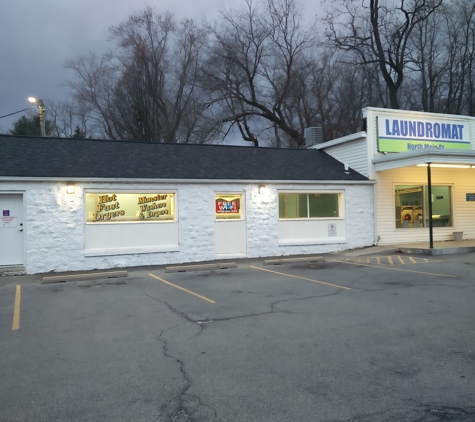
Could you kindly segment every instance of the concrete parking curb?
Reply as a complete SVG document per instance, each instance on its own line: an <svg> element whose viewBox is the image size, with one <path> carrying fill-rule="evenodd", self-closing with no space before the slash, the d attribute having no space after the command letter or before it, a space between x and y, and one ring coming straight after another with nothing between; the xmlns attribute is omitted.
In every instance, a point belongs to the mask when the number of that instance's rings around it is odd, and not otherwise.
<svg viewBox="0 0 475 422"><path fill-rule="evenodd" d="M73 274L69 274L53 276L45 276L42 280L42 284L48 284L68 282L76 281L80 281L100 279L105 279L123 277L127 277L128 273L125 269L120 271L100 272L91 273Z"/></svg>
<svg viewBox="0 0 475 422"><path fill-rule="evenodd" d="M268 260L264 260L264 265L280 265L284 264L301 263L305 263L324 262L324 258L321 256L311 256L309 257L295 258L273 259Z"/></svg>
<svg viewBox="0 0 475 422"><path fill-rule="evenodd" d="M431 255L429 256L438 255L448 255L455 254L468 253L475 252L475 247L467 247L445 248L436 248L438 249L432 248L433 249L427 248L409 248L401 247L399 249L401 253L408 254Z"/></svg>
<svg viewBox="0 0 475 422"><path fill-rule="evenodd" d="M237 268L237 265L234 261L229 263L222 263L204 264L190 265L176 266L166 267L166 273L178 272L197 271L217 270L222 269Z"/></svg>

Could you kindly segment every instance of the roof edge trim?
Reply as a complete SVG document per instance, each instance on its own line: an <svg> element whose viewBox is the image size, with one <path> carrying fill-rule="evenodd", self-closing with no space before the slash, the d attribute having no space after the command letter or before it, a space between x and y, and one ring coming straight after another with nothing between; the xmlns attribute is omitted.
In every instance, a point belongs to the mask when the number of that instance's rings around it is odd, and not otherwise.
<svg viewBox="0 0 475 422"><path fill-rule="evenodd" d="M356 133L339 138L329 141L310 147L309 149L316 149L318 150L323 149L342 144L349 142L366 139L367 135L366 131L362 131Z"/></svg>
<svg viewBox="0 0 475 422"><path fill-rule="evenodd" d="M166 183L189 184L311 184L354 185L358 185L375 184L374 180L284 180L265 180L213 179L160 179L156 178L150 179L110 178L112 179L102 178L61 177L28 177L6 176L0 176L0 182L65 182L69 181L74 182L92 182L115 183Z"/></svg>
<svg viewBox="0 0 475 422"><path fill-rule="evenodd" d="M417 151L410 151L377 156L372 159L376 171L381 171L399 168L412 166L425 163L441 163L466 164L475 165L475 150L421 150Z"/></svg>

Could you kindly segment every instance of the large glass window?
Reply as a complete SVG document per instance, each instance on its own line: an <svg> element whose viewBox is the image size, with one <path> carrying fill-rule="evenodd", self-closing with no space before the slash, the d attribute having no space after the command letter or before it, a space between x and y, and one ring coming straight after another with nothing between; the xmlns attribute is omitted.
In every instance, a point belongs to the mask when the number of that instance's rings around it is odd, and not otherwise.
<svg viewBox="0 0 475 422"><path fill-rule="evenodd" d="M429 207L427 186L417 185L401 185L395 187L395 210L396 228L413 228L428 227L429 214L428 213ZM432 193L432 218L434 227L449 227L453 226L452 215L451 186L441 186L437 185L431 187Z"/></svg>
<svg viewBox="0 0 475 422"><path fill-rule="evenodd" d="M175 220L175 193L130 193L110 192L108 193L86 193L86 223L93 223L137 222L171 220Z"/></svg>
<svg viewBox="0 0 475 422"><path fill-rule="evenodd" d="M243 219L244 216L242 207L243 201L243 195L239 194L215 194L215 214L217 220L236 220Z"/></svg>
<svg viewBox="0 0 475 422"><path fill-rule="evenodd" d="M340 195L337 193L279 193L279 218L283 219L302 218L334 218L340 216L339 207L339 199Z"/></svg>

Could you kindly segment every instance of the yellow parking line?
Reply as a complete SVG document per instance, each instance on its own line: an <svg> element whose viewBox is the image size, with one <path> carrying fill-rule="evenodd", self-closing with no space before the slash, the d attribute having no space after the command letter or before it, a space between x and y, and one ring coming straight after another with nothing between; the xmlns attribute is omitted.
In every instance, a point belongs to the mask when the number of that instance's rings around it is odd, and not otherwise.
<svg viewBox="0 0 475 422"><path fill-rule="evenodd" d="M416 263L418 262L412 257L408 257L411 261L411 262L415 264Z"/></svg>
<svg viewBox="0 0 475 422"><path fill-rule="evenodd" d="M344 264L355 265L359 265L376 268L390 270L409 272L414 273L430 275L453 278L457 278L459 276L443 274L426 272L417 271L405 269L390 267L382 265L381 266L375 265L363 264L351 261L332 260L334 261L332 262L346 263Z"/></svg>
<svg viewBox="0 0 475 422"><path fill-rule="evenodd" d="M399 260L401 264L405 264L404 260L400 257L402 256L397 255L397 257Z"/></svg>
<svg viewBox="0 0 475 422"><path fill-rule="evenodd" d="M252 268L280 275L283 275L289 277L313 282L321 284L339 288L347 290L351 290L351 288L346 287L334 284L324 282L316 280L298 276L288 274L275 271L262 268L253 266L249 267Z"/></svg>
<svg viewBox="0 0 475 422"><path fill-rule="evenodd" d="M393 261L391 256L388 256L388 259L389 265L394 265Z"/></svg>
<svg viewBox="0 0 475 422"><path fill-rule="evenodd" d="M376 257L377 263L377 264L381 264L381 260L380 257Z"/></svg>
<svg viewBox="0 0 475 422"><path fill-rule="evenodd" d="M14 310L13 317L12 330L18 330L20 326L20 309L21 293L21 289L20 285L17 285L16 288L15 300L14 305Z"/></svg>
<svg viewBox="0 0 475 422"><path fill-rule="evenodd" d="M150 274L148 275L164 283L181 290L186 292L197 297L214 304L216 302L208 298L193 292L177 285L171 283L159 277L152 274Z"/></svg>

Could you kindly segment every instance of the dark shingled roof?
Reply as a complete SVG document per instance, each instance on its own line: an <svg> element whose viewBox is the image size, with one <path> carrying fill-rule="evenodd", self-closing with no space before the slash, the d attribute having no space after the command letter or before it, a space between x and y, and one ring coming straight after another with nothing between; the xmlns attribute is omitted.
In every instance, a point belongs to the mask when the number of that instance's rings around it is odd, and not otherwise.
<svg viewBox="0 0 475 422"><path fill-rule="evenodd" d="M114 179L196 179L245 180L270 180L363 181L369 179L352 170L345 174L343 164L322 151L313 149L291 149L259 148L243 146L145 143L138 142L99 140L87 140L63 138L43 138L0 135L0 177L29 177L74 179L83 178Z"/></svg>

